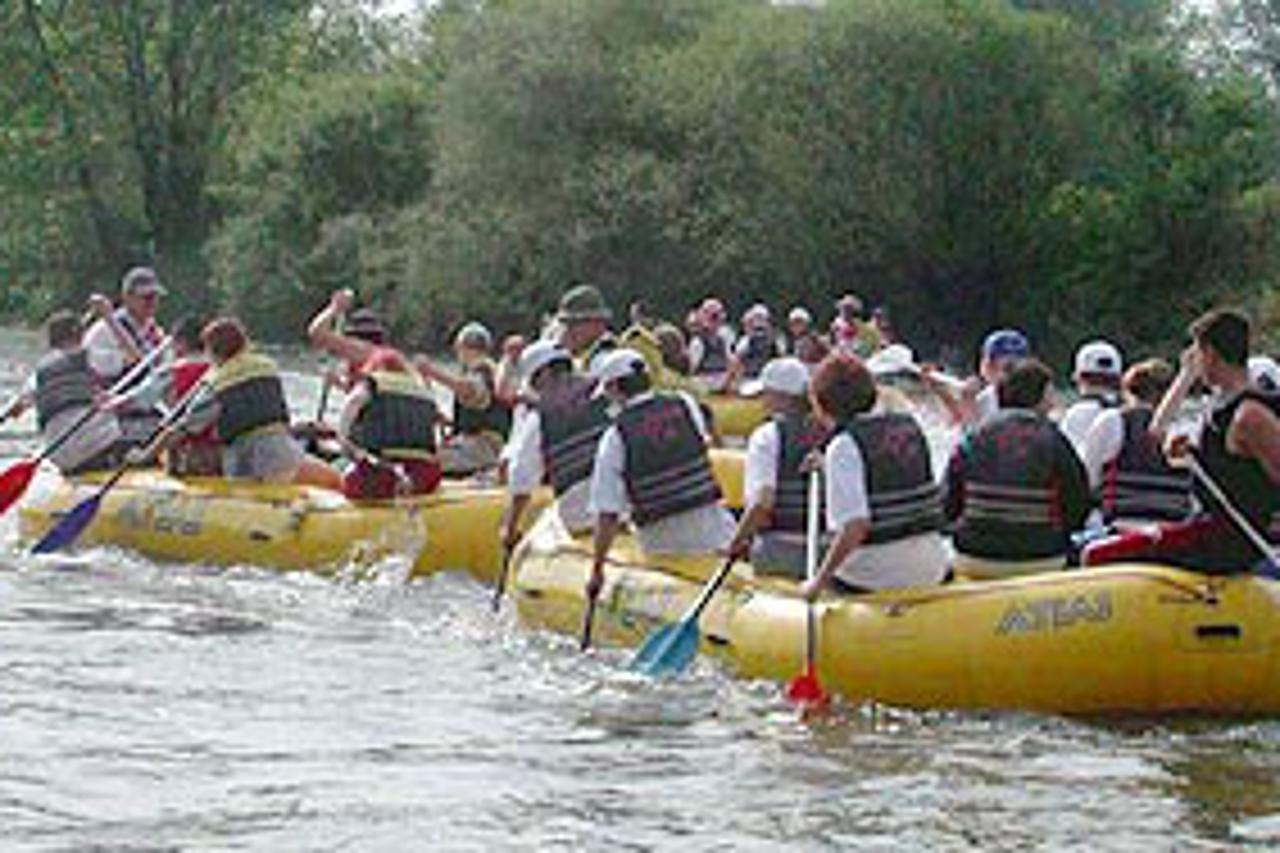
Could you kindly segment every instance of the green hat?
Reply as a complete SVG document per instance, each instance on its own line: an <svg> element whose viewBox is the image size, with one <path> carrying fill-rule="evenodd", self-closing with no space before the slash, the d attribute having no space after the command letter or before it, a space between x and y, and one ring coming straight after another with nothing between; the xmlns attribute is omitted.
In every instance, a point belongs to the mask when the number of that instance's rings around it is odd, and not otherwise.
<svg viewBox="0 0 1280 853"><path fill-rule="evenodd" d="M566 292L559 302L556 317L560 322L570 322L588 320L609 320L612 315L597 287L586 285L579 285Z"/></svg>

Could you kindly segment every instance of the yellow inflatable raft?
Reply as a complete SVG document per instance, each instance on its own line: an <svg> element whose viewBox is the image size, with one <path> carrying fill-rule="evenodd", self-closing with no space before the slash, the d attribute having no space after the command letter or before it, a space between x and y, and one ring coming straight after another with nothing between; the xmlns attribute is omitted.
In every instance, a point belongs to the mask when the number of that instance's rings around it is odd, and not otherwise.
<svg viewBox="0 0 1280 853"><path fill-rule="evenodd" d="M466 569L482 580L495 578L501 557L497 531L506 498L502 489L449 481L434 495L391 502L354 503L332 491L307 487L238 483L216 479L180 480L155 471L130 472L106 497L98 514L80 539L84 544L115 545L156 559L222 565L254 565L285 570L332 570L345 565L367 563L392 554L412 556L414 577L449 568ZM62 483L49 497L21 508L18 531L23 542L35 542L61 514L94 492L98 478ZM535 503L542 507L547 499L540 495Z"/></svg>
<svg viewBox="0 0 1280 853"><path fill-rule="evenodd" d="M1240 715L1280 713L1280 584L1255 577L1213 578L1166 567L1134 564L986 582L962 582L935 588L887 592L855 598L827 598L819 603L819 672L824 686L855 701L871 700L902 707L1020 709L1069 714L1189 712ZM743 676L785 681L802 671L806 607L789 582L754 578L749 567L738 568L701 618L703 650L724 659ZM625 539L615 550L597 612L597 640L636 646L655 627L677 619L717 564L713 557L647 560ZM545 519L537 525L516 559L514 587L521 618L533 625L576 634L580 626L584 583L590 566L589 543L572 541Z"/></svg>
<svg viewBox="0 0 1280 853"><path fill-rule="evenodd" d="M750 397L728 394L713 394L707 396L704 401L712 412L716 428L721 436L746 437L758 426L766 421L768 416L764 403L759 396Z"/></svg>
<svg viewBox="0 0 1280 853"><path fill-rule="evenodd" d="M133 550L155 559L221 565L253 565L284 570L331 570L396 554L414 557L412 577L449 569L464 569L485 583L495 580L502 556L497 529L508 498L501 487L447 480L434 495L388 502L355 503L332 491L308 487L257 484L216 479L178 479L156 471L130 471L110 493L80 541L85 544L112 545ZM23 505L19 515L19 537L26 545L37 541L60 515L93 493L103 476L91 476L72 482L63 481L49 496ZM730 506L742 507L743 452L718 449L712 453L713 467ZM530 519L549 502L549 493L540 490L533 498Z"/></svg>

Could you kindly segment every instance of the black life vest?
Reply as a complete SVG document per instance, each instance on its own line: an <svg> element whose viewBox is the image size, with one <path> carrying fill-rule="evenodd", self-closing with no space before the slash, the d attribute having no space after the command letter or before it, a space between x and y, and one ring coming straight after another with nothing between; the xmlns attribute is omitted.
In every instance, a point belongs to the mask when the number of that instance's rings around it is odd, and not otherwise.
<svg viewBox="0 0 1280 853"><path fill-rule="evenodd" d="M596 383L579 376L571 376L564 384L541 396L536 404L540 422L542 455L548 478L556 496L561 496L573 486L590 478L600 438L611 423L604 398L591 398Z"/></svg>
<svg viewBox="0 0 1280 853"><path fill-rule="evenodd" d="M35 404L38 424L42 430L58 415L71 410L85 410L94 404L95 378L89 365L87 352L82 347L72 351L56 350L45 355L36 366Z"/></svg>
<svg viewBox="0 0 1280 853"><path fill-rule="evenodd" d="M683 512L718 503L722 494L712 471L705 441L683 398L671 394L657 393L641 402L627 405L618 416L617 424L626 451L625 478L634 522L643 526Z"/></svg>
<svg viewBox="0 0 1280 853"><path fill-rule="evenodd" d="M1148 432L1153 413L1150 408L1128 409L1121 414L1123 428L1123 441L1120 453L1104 470L1099 499L1104 520L1110 522L1116 519L1155 519L1173 521L1185 519L1191 512L1191 478L1188 471L1173 468L1167 462L1159 444Z"/></svg>
<svg viewBox="0 0 1280 853"><path fill-rule="evenodd" d="M702 344L702 356L696 368L696 373L700 375L724 374L729 368L729 349L723 337L714 330L700 330L697 334Z"/></svg>
<svg viewBox="0 0 1280 853"><path fill-rule="evenodd" d="M217 427L220 439L228 445L242 436L274 426L287 427L289 418L282 381L276 363L268 357L246 350L212 369L211 385L220 408Z"/></svg>
<svg viewBox="0 0 1280 853"><path fill-rule="evenodd" d="M1001 410L987 419L965 441L964 491L963 508L955 528L954 541L958 551L976 556L1000 559L1031 559L1056 556L1066 552L1069 533L1064 522L1061 496L1057 481L1057 454L1074 453L1054 425L1043 416L1024 409Z"/></svg>
<svg viewBox="0 0 1280 853"><path fill-rule="evenodd" d="M454 432L458 434L473 435L492 433L505 437L511 427L511 409L496 397L496 369L491 362L485 361L463 368L464 375L483 383L488 393L488 405L482 409L476 409L458 404L454 414Z"/></svg>
<svg viewBox="0 0 1280 853"><path fill-rule="evenodd" d="M758 377L766 364L777 356L777 346L772 330L754 331L746 336L746 344L741 360L745 377L753 379Z"/></svg>
<svg viewBox="0 0 1280 853"><path fill-rule="evenodd" d="M1212 412L1206 421L1196 455L1205 470L1231 500L1236 509L1258 530L1267 531L1272 515L1280 509L1280 489L1273 485L1259 461L1230 452L1227 448L1227 433L1238 409L1245 400L1256 400L1280 415L1280 397L1248 389L1226 405ZM1195 489L1201 504L1214 515L1224 520L1222 541L1213 543L1213 558L1221 562L1223 570L1251 564L1257 558L1255 549L1246 536L1230 522L1228 513L1220 507L1206 488L1197 482Z"/></svg>
<svg viewBox="0 0 1280 853"><path fill-rule="evenodd" d="M801 470L804 461L811 453L824 447L831 432L810 415L784 415L774 418L778 436L777 480L775 486L775 499L768 529L777 531L802 532L807 531L808 507L808 483L810 475Z"/></svg>
<svg viewBox="0 0 1280 853"><path fill-rule="evenodd" d="M417 374L389 371L374 371L363 377L371 396L360 410L350 428L351 441L366 450L393 460L429 459L436 451L434 424L437 418L437 408L429 389Z"/></svg>
<svg viewBox="0 0 1280 853"><path fill-rule="evenodd" d="M940 529L943 525L942 492L933 472L927 439L914 417L904 413L861 414L844 428L858 445L863 461L870 514L871 531L867 541L871 544L881 544Z"/></svg>

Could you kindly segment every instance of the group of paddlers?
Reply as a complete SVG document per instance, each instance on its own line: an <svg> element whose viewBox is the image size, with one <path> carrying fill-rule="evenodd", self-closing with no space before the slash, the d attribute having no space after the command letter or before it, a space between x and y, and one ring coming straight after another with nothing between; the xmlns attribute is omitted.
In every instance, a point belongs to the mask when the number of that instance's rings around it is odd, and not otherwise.
<svg viewBox="0 0 1280 853"><path fill-rule="evenodd" d="M720 301L709 298L686 318L685 329L653 321L643 305L632 305L630 327L619 336L610 331L612 313L597 289L580 285L563 294L548 332L530 345L513 335L496 354L492 334L479 323L466 323L455 336L455 367L395 348L380 317L340 290L309 323L309 342L343 364L324 381L347 393L333 438L348 461L343 471L305 449L292 432L284 384L277 363L254 347L237 318L178 322L167 335L154 319L162 287L153 270L136 267L123 278L119 306L100 296L90 301L97 318L85 329L77 315L59 311L47 322L50 348L13 411L32 404L54 461L67 475L146 462L162 447L172 473L323 486L362 500L432 493L445 476L496 471L511 495L499 536L514 547L532 494L545 484L554 490L558 520L574 535L594 531L595 569L587 592L598 593L609 548L627 523L647 554L724 552L751 558L757 570L801 577L816 503L821 519L823 559L804 589L810 597L827 587L848 593L945 582L955 572L979 578L1121 559L1155 559L1215 572L1244 571L1265 556L1254 535L1280 506L1280 434L1275 363L1249 360L1249 321L1227 309L1196 320L1177 370L1155 359L1125 367L1117 347L1093 340L1077 352L1074 375L1079 398L1058 421L1051 418L1052 375L1017 329L994 330L983 342L977 377L963 382L899 358L892 370L916 375L963 432L944 473L937 477L925 432L912 412L877 405L886 346L899 346L883 312L866 317L856 296L839 301L829 335L819 334L805 308L791 310L785 336L776 330L764 305L750 308L735 339ZM747 439L744 511L738 519L726 509L708 455L716 430L703 394L751 384L771 416ZM1209 392L1199 430L1180 430L1184 402L1196 388ZM444 417L432 384L452 392L452 416Z"/></svg>

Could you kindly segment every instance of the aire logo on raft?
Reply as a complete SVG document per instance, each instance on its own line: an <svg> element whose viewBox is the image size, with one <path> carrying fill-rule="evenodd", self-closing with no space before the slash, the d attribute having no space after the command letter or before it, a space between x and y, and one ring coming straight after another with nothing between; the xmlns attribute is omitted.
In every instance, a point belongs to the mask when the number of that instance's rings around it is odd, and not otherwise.
<svg viewBox="0 0 1280 853"><path fill-rule="evenodd" d="M1018 635L1065 629L1084 623L1101 623L1110 621L1113 613L1110 594L1106 592L1049 598L1011 604L1003 614L996 628L996 635Z"/></svg>

